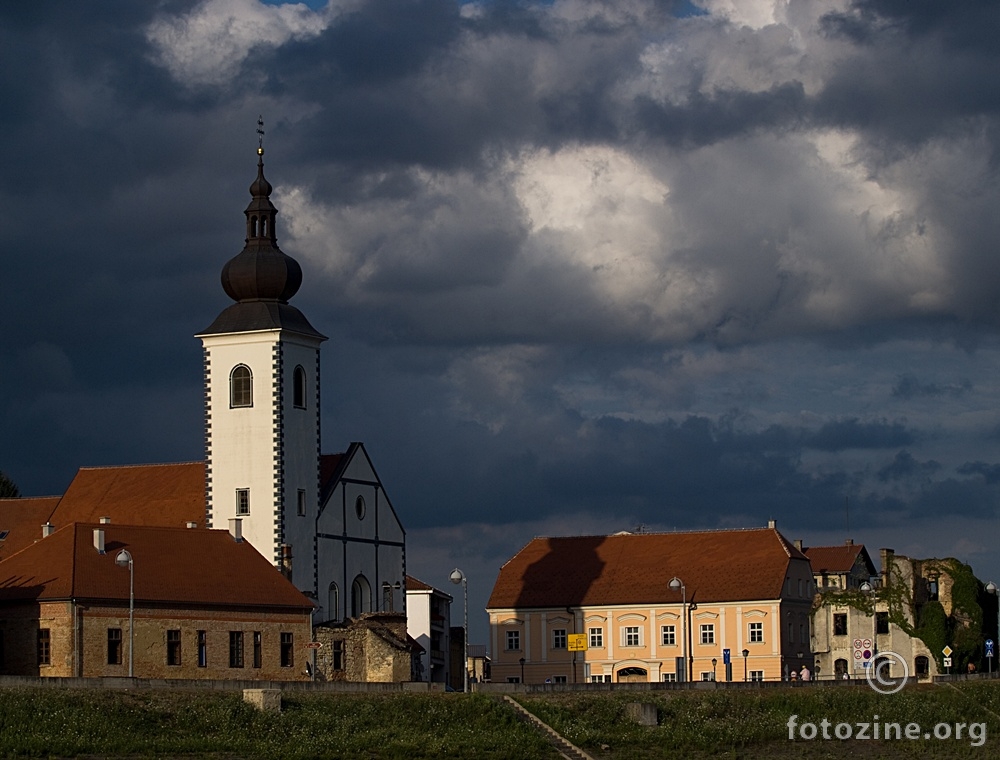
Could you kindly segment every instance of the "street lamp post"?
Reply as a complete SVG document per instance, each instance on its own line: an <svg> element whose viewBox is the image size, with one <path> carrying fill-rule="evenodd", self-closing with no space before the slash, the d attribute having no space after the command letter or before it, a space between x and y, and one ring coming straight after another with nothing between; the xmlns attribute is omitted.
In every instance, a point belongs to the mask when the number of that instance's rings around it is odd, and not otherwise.
<svg viewBox="0 0 1000 760"><path fill-rule="evenodd" d="M713 671L712 678L713 682L716 681L716 670L718 659L713 657L711 661L712 663Z"/></svg>
<svg viewBox="0 0 1000 760"><path fill-rule="evenodd" d="M988 592L997 596L998 603L997 620L997 629L998 631L997 638L994 645L996 647L1000 647L1000 588L992 580L986 584L986 589ZM993 658L989 657L989 672L992 673L992 666Z"/></svg>
<svg viewBox="0 0 1000 760"><path fill-rule="evenodd" d="M467 578L460 569L455 568L450 575L450 579L452 583L457 584L461 583L463 586L463 611L464 619L463 628L464 632L463 637L463 671L464 675L463 686L463 691L467 693L469 689L468 662L468 587Z"/></svg>
<svg viewBox="0 0 1000 760"><path fill-rule="evenodd" d="M742 649L742 655L744 659L744 681L746 682L748 679L747 663L747 659L750 653L748 649Z"/></svg>
<svg viewBox="0 0 1000 760"><path fill-rule="evenodd" d="M873 668L877 654L877 612L876 605L875 590L871 583L867 582L861 583L860 590L871 599L872 604L873 630L872 647L871 658L868 666Z"/></svg>
<svg viewBox="0 0 1000 760"><path fill-rule="evenodd" d="M127 550L122 549L116 557L115 562L119 567L128 567L130 580L129 589L129 678L134 677L134 565L132 555Z"/></svg>
<svg viewBox="0 0 1000 760"><path fill-rule="evenodd" d="M524 684L524 675L525 657L521 657L519 660L521 675L521 683Z"/></svg>
<svg viewBox="0 0 1000 760"><path fill-rule="evenodd" d="M685 584L676 576L669 581L669 588L675 592L680 590L682 594L682 658L684 665L684 681L690 680L690 676L688 663L687 640L686 589Z"/></svg>

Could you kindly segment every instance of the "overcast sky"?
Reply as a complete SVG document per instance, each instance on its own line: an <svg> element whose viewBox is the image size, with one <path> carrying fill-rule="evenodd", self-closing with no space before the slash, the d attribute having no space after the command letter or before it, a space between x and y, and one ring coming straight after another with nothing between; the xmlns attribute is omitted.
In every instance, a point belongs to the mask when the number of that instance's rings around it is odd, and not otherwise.
<svg viewBox="0 0 1000 760"><path fill-rule="evenodd" d="M255 174L258 114L265 120L266 175L275 188L279 243L304 269L304 286L293 301L330 340L323 347L323 449L332 452L363 440L409 534L409 571L443 588L455 564L467 571L474 610L482 608L500 565L536 534L762 526L772 517L786 536L815 545L854 540L919 556L957 556L983 579L1000 578L997 546L1000 487L1000 54L995 43L1000 5L982 0L922 4L905 0L639 0L459 3L454 0L335 0L299 5L240 0L36 2L0 4L0 135L3 271L0 286L0 466L27 495L61 494L79 466L201 459L203 451L200 331L229 303L218 281L221 268L243 245L247 189ZM479 614L472 639L486 638Z"/></svg>

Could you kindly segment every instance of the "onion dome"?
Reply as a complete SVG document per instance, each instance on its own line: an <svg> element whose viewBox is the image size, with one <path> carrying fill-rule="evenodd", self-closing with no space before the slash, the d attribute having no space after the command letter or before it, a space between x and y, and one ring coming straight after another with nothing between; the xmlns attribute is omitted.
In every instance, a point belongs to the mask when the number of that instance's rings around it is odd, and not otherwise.
<svg viewBox="0 0 1000 760"><path fill-rule="evenodd" d="M298 290L302 281L302 272L298 263L281 251L276 242L275 223L277 210L269 199L272 188L263 173L263 147L258 147L258 176L249 188L252 199L245 212L247 231L244 250L224 265L221 277L222 285L226 293L236 302L261 301L273 301L285 304Z"/></svg>

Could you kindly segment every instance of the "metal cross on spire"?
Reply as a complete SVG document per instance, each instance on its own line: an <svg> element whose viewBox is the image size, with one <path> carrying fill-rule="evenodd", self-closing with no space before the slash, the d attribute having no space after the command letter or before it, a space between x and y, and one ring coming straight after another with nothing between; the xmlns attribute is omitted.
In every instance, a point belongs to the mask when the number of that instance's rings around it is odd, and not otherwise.
<svg viewBox="0 0 1000 760"><path fill-rule="evenodd" d="M258 135L259 144L258 147L258 155L262 155L264 151L263 148L263 140L265 132L263 128L264 123L261 115L260 114L257 123L257 127L256 131Z"/></svg>

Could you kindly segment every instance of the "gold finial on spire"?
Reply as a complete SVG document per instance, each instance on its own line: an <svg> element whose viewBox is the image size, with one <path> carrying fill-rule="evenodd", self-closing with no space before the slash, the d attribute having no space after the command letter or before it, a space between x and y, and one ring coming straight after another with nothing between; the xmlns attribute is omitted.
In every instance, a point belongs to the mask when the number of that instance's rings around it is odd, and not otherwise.
<svg viewBox="0 0 1000 760"><path fill-rule="evenodd" d="M258 135L259 144L258 147L258 155L262 156L264 152L263 145L264 132L262 115L259 115L257 123L257 127L256 131Z"/></svg>

